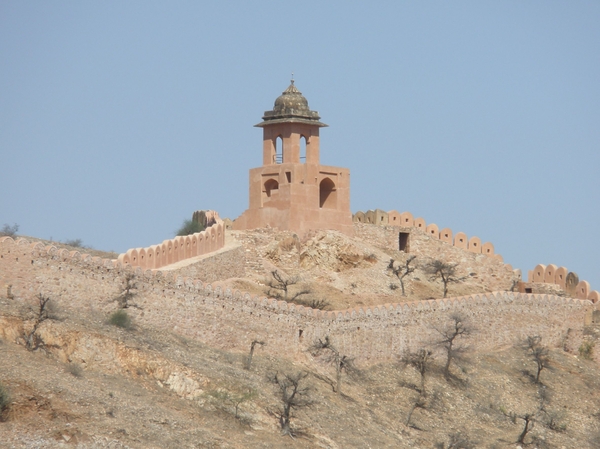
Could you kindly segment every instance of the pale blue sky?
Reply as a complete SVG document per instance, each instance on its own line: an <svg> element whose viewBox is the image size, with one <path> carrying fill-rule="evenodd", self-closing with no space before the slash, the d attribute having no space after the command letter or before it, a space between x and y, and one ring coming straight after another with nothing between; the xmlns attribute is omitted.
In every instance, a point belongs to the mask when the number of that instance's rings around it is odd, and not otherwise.
<svg viewBox="0 0 600 449"><path fill-rule="evenodd" d="M0 0L0 225L18 223L22 234L58 240L79 238L95 248L118 251L159 243L172 234L195 209L216 209L224 217L236 218L247 206L248 169L261 165L261 129L253 127L287 86L293 70L297 86L330 127L321 131L321 161L350 169L352 211L374 208L406 210L430 222L492 242L508 263L527 272L538 263L564 265L600 290L600 177L600 1L433 1L429 2L285 1L185 1L21 2Z"/></svg>

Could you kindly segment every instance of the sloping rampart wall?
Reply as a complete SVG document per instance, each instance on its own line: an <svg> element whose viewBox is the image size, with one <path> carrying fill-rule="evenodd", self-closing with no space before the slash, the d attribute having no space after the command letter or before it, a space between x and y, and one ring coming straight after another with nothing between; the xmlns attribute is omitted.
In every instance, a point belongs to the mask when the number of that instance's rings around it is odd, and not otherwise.
<svg viewBox="0 0 600 449"><path fill-rule="evenodd" d="M495 254L494 246L491 242L482 243L479 237L473 236L469 238L465 233L461 232L454 234L450 228L440 228L434 223L427 224L423 218L414 218L410 212L406 212L400 213L394 210L386 212L378 209L365 212L359 211L353 214L353 222L406 227L413 227L418 228L428 233L430 237L444 241L456 247L478 254L484 254L502 261L502 256Z"/></svg>
<svg viewBox="0 0 600 449"><path fill-rule="evenodd" d="M125 253L118 255L118 261L123 265L129 265L146 269L157 269L190 258L207 254L221 249L225 244L225 229L223 221L217 218L213 224L201 232L185 236L178 236L172 239L165 240L160 244L144 248L138 248L130 249Z"/></svg>
<svg viewBox="0 0 600 449"><path fill-rule="evenodd" d="M585 317L593 307L590 301L543 295L530 295L508 292L490 293L466 297L396 304L331 312L324 312L270 299L250 296L241 292L222 291L218 285L211 285L156 270L143 270L112 261L87 256L21 240L16 242L9 238L1 238L0 243L0 285L11 284L15 301L32 301L39 292L51 297L62 310L77 309L106 316L117 308L113 300L120 293L126 273L135 272L137 288L133 300L142 309L132 308L128 309L139 327L150 326L194 338L213 346L227 350L246 352L252 340L259 339L268 342L264 350L272 355L305 357L308 346L316 339L329 335L344 354L355 357L362 363L371 363L393 359L404 350L414 350L440 337L436 330L445 326L453 313L460 313L479 330L472 343L476 350L486 350L514 344L527 335L541 335L546 344L576 350L581 342Z"/></svg>

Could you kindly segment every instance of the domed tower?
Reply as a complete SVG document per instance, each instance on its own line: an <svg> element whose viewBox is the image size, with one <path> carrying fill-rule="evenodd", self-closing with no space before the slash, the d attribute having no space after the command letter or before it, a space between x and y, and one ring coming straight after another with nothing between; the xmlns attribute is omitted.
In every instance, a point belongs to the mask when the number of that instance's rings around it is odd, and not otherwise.
<svg viewBox="0 0 600 449"><path fill-rule="evenodd" d="M310 110L306 99L297 88L292 80L291 84L275 101L273 110L264 112L263 121L255 126L263 128L263 166L250 170L249 197L249 208L233 222L233 229L251 229L268 226L285 230L290 230L302 234L310 230L325 229L338 230L350 235L353 233L352 216L350 210L349 169L320 165L319 156L319 129L328 126L321 122L318 112Z"/></svg>

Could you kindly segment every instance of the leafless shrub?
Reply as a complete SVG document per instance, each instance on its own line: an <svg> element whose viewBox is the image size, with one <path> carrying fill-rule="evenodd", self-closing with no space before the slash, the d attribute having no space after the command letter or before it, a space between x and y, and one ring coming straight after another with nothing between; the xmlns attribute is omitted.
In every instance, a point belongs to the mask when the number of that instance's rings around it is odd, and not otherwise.
<svg viewBox="0 0 600 449"><path fill-rule="evenodd" d="M330 302L325 299L321 298L307 298L305 299L296 299L294 302L301 305L315 309L322 310L326 309L330 306Z"/></svg>
<svg viewBox="0 0 600 449"><path fill-rule="evenodd" d="M407 415L407 419L406 420L405 425L409 427L418 428L413 423L412 425L411 420L416 409L425 409L427 405L426 395L424 393L419 393L412 401L411 400L412 404Z"/></svg>
<svg viewBox="0 0 600 449"><path fill-rule="evenodd" d="M38 302L36 310L36 317L32 328L29 334L26 335L25 340L26 344L26 348L31 351L37 349L43 342L36 333L40 325L49 318L49 305L50 297L44 297L42 293L39 293L37 298Z"/></svg>
<svg viewBox="0 0 600 449"><path fill-rule="evenodd" d="M299 300L297 299L312 292L309 288L303 287L292 292L291 286L299 284L301 280L298 276L286 276L282 274L277 270L271 271L271 278L268 278L265 282L268 288L266 292L267 295L275 298L281 300L293 302Z"/></svg>
<svg viewBox="0 0 600 449"><path fill-rule="evenodd" d="M400 361L402 365L412 367L420 374L420 389L418 390L421 394L425 394L425 387L426 377L430 370L433 360L431 351L426 349L421 349L415 352L406 351L401 357Z"/></svg>
<svg viewBox="0 0 600 449"><path fill-rule="evenodd" d="M345 355L341 354L333 344L329 336L326 336L324 340L318 339L314 341L309 350L313 356L324 356L326 363L332 364L335 368L336 372L336 382L334 391L338 394L341 394L342 376L342 372L355 375L359 374L359 371L354 364L353 359Z"/></svg>
<svg viewBox="0 0 600 449"><path fill-rule="evenodd" d="M452 363L464 361L465 355L469 350L469 347L461 343L466 338L473 334L474 329L461 314L451 314L450 321L446 327L435 330L442 336L435 343L443 348L446 354L446 361L443 369L444 377L450 378L450 367Z"/></svg>
<svg viewBox="0 0 600 449"><path fill-rule="evenodd" d="M257 345L264 346L266 343L264 341L254 340L251 343L249 355L246 361L245 368L245 369L250 370L251 368L252 360L255 349Z"/></svg>
<svg viewBox="0 0 600 449"><path fill-rule="evenodd" d="M526 444L525 439L535 426L536 422L544 415L548 414L546 408L550 400L549 392L545 387L541 386L538 389L538 406L536 410L530 411L525 413L507 412L504 408L500 407L500 411L515 424L520 420L522 421L523 428L517 439L516 443L521 444ZM530 443L538 441L535 436L531 439Z"/></svg>
<svg viewBox="0 0 600 449"><path fill-rule="evenodd" d="M394 259L390 259L387 269L392 271L393 273L399 280L402 293L402 296L406 296L405 289L404 279L416 270L416 266L411 266L411 264L416 258L415 254L407 258L404 263L397 266L394 265L395 263Z"/></svg>
<svg viewBox="0 0 600 449"><path fill-rule="evenodd" d="M4 224L2 228L0 230L0 237L7 236L13 238L15 237L19 229L19 225L15 223L11 226L7 224Z"/></svg>
<svg viewBox="0 0 600 449"><path fill-rule="evenodd" d="M527 352L529 356L536 364L536 371L535 375L533 375L535 383L540 383L540 375L543 369L550 367L549 349L541 344L542 337L538 336L528 336L526 340L524 345Z"/></svg>
<svg viewBox="0 0 600 449"><path fill-rule="evenodd" d="M83 240L78 238L79 239L70 239L65 241L64 243L69 246L79 248L86 248L83 243Z"/></svg>
<svg viewBox="0 0 600 449"><path fill-rule="evenodd" d="M468 277L464 276L458 276L457 271L458 263L446 263L439 260L432 260L423 267L424 271L429 275L429 279L432 281L439 279L443 282L443 298L447 297L448 289L449 284L462 282Z"/></svg>
<svg viewBox="0 0 600 449"><path fill-rule="evenodd" d="M288 435L293 438L295 434L295 432L291 425L291 420L293 417L293 411L297 409L308 407L314 403L310 398L310 387L304 384L309 373L303 372L299 372L294 374L285 374L275 373L268 376L268 380L275 385L279 395L280 405L275 411L270 411L270 413L277 417L280 424L282 435Z"/></svg>

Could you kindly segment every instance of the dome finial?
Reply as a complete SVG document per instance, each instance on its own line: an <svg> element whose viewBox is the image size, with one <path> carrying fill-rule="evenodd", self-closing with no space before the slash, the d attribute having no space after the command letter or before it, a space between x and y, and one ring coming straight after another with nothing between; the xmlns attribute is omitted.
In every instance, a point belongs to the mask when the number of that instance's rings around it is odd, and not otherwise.
<svg viewBox="0 0 600 449"><path fill-rule="evenodd" d="M293 86L294 82L294 72L292 72L291 77L291 83Z"/></svg>

